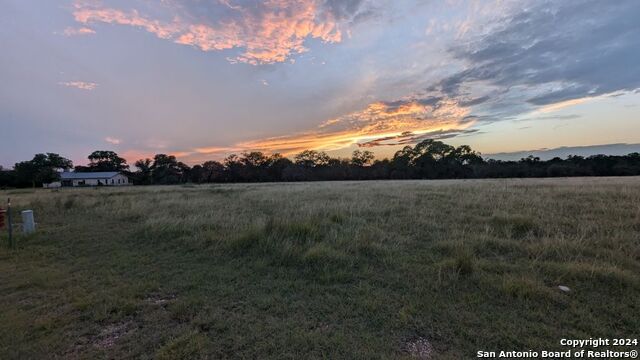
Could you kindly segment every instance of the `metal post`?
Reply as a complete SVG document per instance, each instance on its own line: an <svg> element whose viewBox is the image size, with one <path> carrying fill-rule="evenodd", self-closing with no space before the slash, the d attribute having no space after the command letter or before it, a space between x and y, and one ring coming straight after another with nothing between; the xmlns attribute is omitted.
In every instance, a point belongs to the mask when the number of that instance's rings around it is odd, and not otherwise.
<svg viewBox="0 0 640 360"><path fill-rule="evenodd" d="M9 197L8 199L8 206L7 210L8 218L8 227L9 243L9 247L13 250L14 246L12 235L13 226L12 222L12 218L11 201Z"/></svg>

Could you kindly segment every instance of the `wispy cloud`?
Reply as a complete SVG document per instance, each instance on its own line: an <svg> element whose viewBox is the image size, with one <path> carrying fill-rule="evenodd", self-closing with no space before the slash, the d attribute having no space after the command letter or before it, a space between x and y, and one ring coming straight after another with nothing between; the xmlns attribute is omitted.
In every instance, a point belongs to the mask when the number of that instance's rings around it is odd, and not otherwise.
<svg viewBox="0 0 640 360"><path fill-rule="evenodd" d="M552 112L563 109L569 107L585 103L596 98L593 97L585 97L583 98L571 99L549 104L542 107L537 110L540 112L545 113Z"/></svg>
<svg viewBox="0 0 640 360"><path fill-rule="evenodd" d="M427 139L438 140L442 140L460 136L480 133L480 129L450 129L446 130L440 129L419 134L410 131L402 133L398 135L383 137L362 143L356 144L360 147L398 146L399 145L411 145Z"/></svg>
<svg viewBox="0 0 640 360"><path fill-rule="evenodd" d="M141 28L163 39L167 39L171 37L179 31L179 25L176 23L163 23L157 20L149 19L139 15L138 11L134 10L127 12L116 9L87 7L83 4L77 4L74 13L75 20L82 24L87 24L97 22L132 26Z"/></svg>
<svg viewBox="0 0 640 360"><path fill-rule="evenodd" d="M205 147L197 148L193 149L190 153L207 154L215 154L228 153L246 150L241 148L235 147L218 147L212 146L214 147Z"/></svg>
<svg viewBox="0 0 640 360"><path fill-rule="evenodd" d="M190 1L184 2L166 1L165 5L171 9L171 20L165 20L144 15L135 9L127 10L77 3L73 14L76 21L84 25L95 23L106 23L138 27L159 37L180 44L193 46L203 51L217 51L235 49L241 49L240 54L228 58L233 62L240 62L252 64L269 64L287 61L291 56L307 51L305 44L306 39L318 39L327 43L336 43L341 41L343 32L340 27L349 14L355 13L361 1L348 1L340 4L333 1L309 0L272 0L257 2L222 0L217 3L205 4Z"/></svg>
<svg viewBox="0 0 640 360"><path fill-rule="evenodd" d="M75 81L70 81L68 82L59 82L59 85L67 87L77 88L78 89L87 91L91 91L96 89L98 85L99 84L91 82Z"/></svg>
<svg viewBox="0 0 640 360"><path fill-rule="evenodd" d="M63 31L63 35L68 36L72 36L89 35L97 33L92 29L87 27L68 27Z"/></svg>
<svg viewBox="0 0 640 360"><path fill-rule="evenodd" d="M108 143L115 145L118 145L122 143L122 140L117 138L111 137L106 137L104 140Z"/></svg>

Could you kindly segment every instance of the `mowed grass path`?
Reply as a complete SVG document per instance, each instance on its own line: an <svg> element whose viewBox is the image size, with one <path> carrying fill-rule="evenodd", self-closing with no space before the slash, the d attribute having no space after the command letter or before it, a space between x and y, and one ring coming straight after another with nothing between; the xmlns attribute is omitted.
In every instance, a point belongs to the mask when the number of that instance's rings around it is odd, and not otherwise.
<svg viewBox="0 0 640 360"><path fill-rule="evenodd" d="M143 187L113 189L17 190L0 192L0 198L12 197L16 210L33 209L40 229L36 235L18 238L18 250L7 250L5 234L0 239L0 359L37 358L192 358L289 358L418 358L431 350L432 359L472 358L477 350L560 350L560 338L623 337L639 336L640 319L640 178L595 178L591 179L349 182ZM560 292L558 285L568 286L572 292Z"/></svg>

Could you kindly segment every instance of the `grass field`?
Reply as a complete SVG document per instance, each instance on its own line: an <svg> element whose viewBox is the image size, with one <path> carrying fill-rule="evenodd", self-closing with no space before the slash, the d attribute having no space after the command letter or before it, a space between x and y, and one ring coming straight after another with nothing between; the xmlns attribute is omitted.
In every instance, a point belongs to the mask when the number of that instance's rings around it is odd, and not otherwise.
<svg viewBox="0 0 640 360"><path fill-rule="evenodd" d="M16 190L0 192L0 198L11 196L16 210L33 209L40 229L34 236L19 237L17 250L7 250L5 234L0 239L0 359L35 358L250 358L399 358L446 359L473 358L477 350L568 350L558 345L561 338L638 337L640 324L640 178L581 178L546 180L402 181L140 187L114 189ZM558 285L570 287L570 293L559 290Z"/></svg>

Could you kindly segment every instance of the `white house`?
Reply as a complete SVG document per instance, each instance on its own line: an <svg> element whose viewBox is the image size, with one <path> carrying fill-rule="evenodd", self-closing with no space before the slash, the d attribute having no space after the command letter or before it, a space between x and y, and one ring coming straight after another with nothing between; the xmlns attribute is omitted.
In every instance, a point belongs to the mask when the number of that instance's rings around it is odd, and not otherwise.
<svg viewBox="0 0 640 360"><path fill-rule="evenodd" d="M127 176L119 172L62 172L60 175L60 180L61 181L42 185L46 188L68 187L89 186L123 186L132 185Z"/></svg>

